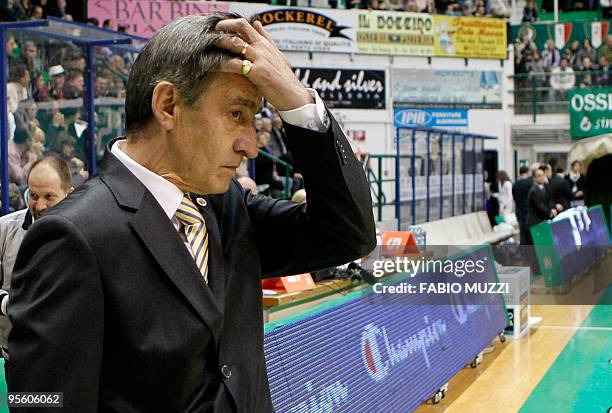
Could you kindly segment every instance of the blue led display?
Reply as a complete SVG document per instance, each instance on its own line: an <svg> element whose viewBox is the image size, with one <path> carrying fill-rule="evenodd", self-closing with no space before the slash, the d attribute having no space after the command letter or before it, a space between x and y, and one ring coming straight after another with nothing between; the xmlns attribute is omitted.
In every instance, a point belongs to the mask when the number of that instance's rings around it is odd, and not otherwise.
<svg viewBox="0 0 612 413"><path fill-rule="evenodd" d="M265 352L273 402L277 413L376 412L407 412L416 408L468 363L506 327L507 317L501 296L490 294L486 305L469 304L470 296L454 294L450 303L434 306L425 294L410 297L406 294L374 294L371 289L366 292L356 292L314 309L304 316L266 325ZM486 271L478 276L489 282L498 282L489 246L481 246L469 254L470 259L484 259ZM398 282L423 282L428 274L419 274L415 278L398 277Z"/></svg>

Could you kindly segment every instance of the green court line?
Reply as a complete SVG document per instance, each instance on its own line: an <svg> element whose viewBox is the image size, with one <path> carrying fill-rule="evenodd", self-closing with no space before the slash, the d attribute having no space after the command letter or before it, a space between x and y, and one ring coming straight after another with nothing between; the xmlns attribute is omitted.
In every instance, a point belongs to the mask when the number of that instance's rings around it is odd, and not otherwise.
<svg viewBox="0 0 612 413"><path fill-rule="evenodd" d="M612 357L612 330L578 330L570 340L556 360L521 408L520 413L605 413L612 405L612 365L610 361ZM581 327L612 327L612 284L583 323Z"/></svg>

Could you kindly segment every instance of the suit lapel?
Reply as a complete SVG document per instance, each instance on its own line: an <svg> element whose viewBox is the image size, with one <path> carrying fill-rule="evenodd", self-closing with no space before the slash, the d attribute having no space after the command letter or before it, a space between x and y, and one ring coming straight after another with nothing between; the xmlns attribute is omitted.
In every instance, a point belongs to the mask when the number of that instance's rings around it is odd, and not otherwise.
<svg viewBox="0 0 612 413"><path fill-rule="evenodd" d="M136 210L129 223L143 243L167 276L211 331L217 344L222 327L222 313L220 307L216 304L210 289L206 285L193 259L185 247L183 242L175 228L151 193L144 186L128 169L107 150L102 166L100 177L110 189L118 203L125 208Z"/></svg>

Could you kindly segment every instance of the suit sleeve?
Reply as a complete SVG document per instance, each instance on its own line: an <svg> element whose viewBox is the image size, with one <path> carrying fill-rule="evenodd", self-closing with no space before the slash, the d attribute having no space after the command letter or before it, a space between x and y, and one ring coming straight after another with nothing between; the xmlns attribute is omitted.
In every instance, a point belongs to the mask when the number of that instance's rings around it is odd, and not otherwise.
<svg viewBox="0 0 612 413"><path fill-rule="evenodd" d="M12 279L11 300L8 313L13 326L9 339L8 350L7 376L8 388L10 392L63 392L63 408L45 408L45 411L70 412L97 412L98 386L103 346L104 318L102 286L94 256L88 242L72 222L62 216L52 215L44 217L30 228L24 239L17 258ZM21 412L39 412L37 408L19 408Z"/></svg>
<svg viewBox="0 0 612 413"><path fill-rule="evenodd" d="M330 115L332 123L327 133L323 133L284 124L287 137L287 144L297 167L303 174L308 203L300 205L287 201L245 195L250 217L254 227L264 276L290 275L339 265L366 255L376 246L375 226L372 210L370 190L360 162L355 158L348 142L337 122Z"/></svg>

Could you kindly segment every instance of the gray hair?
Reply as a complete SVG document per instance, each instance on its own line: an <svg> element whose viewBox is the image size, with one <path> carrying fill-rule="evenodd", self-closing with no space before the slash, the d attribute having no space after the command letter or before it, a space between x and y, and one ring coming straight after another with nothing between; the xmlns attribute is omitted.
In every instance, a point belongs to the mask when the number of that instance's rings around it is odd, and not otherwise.
<svg viewBox="0 0 612 413"><path fill-rule="evenodd" d="M126 113L126 129L129 134L136 134L144 129L153 116L151 102L155 86L162 81L168 81L176 87L179 93L181 102L189 106L194 106L204 91L212 72L218 71L227 61L236 55L213 44L223 37L233 36L233 34L215 31L216 24L222 20L243 17L234 13L223 13L212 16L186 16L173 21L164 27L145 45L132 67L127 84L125 105Z"/></svg>

